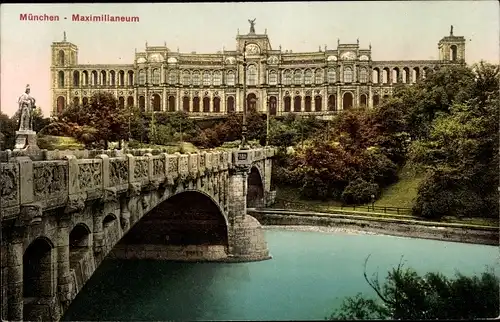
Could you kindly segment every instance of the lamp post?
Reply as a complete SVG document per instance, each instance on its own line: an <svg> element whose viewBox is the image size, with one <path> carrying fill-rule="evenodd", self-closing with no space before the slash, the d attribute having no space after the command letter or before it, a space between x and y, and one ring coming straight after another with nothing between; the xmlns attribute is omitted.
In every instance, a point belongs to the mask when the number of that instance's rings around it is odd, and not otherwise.
<svg viewBox="0 0 500 322"><path fill-rule="evenodd" d="M246 47L247 43L245 40L244 44L243 53L243 97L244 95L243 102L243 111L242 132L242 136L240 149L245 150L250 149L247 145L246 139L247 131L247 121L246 117L247 109L246 86L246 70L247 66L246 57Z"/></svg>

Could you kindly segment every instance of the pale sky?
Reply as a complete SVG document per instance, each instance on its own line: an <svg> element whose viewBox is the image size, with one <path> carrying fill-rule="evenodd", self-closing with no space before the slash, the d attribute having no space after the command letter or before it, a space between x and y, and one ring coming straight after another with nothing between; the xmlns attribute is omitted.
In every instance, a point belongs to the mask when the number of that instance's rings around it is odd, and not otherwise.
<svg viewBox="0 0 500 322"><path fill-rule="evenodd" d="M242 35L249 32L248 19L256 18L255 33L264 33L266 28L273 48L298 52L317 51L319 46L335 49L338 37L342 43L355 43L358 38L363 49L372 44L372 60L438 59L437 43L444 36L449 35L450 25L454 25L454 35L466 37L466 63L471 64L482 59L494 63L499 63L499 1L480 0L476 1L424 1L296 2L197 3L111 4L2 4L0 8L1 111L12 116L17 109L17 99L24 91L26 84L30 84L32 94L46 116L50 116L50 82L51 42L62 41L64 30L68 40L79 47L79 64L133 63L135 48L143 52L147 40L149 46L161 46L166 42L170 50L183 52L214 53L223 49L223 45L228 50L235 50L237 28ZM102 14L136 16L140 18L139 23L89 22L72 22L71 14L90 15ZM60 22L21 21L19 15L23 13L60 15Z"/></svg>

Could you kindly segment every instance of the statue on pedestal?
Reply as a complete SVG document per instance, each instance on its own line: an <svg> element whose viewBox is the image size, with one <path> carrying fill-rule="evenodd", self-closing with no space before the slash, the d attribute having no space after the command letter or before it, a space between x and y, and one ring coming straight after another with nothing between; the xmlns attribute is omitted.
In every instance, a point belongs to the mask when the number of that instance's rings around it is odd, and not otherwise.
<svg viewBox="0 0 500 322"><path fill-rule="evenodd" d="M18 102L18 110L16 114L19 115L19 129L16 133L16 139L15 150L29 149L33 150L37 150L38 148L36 141L36 132L33 131L33 112L36 107L35 100L30 94L30 86L27 84L25 92L19 97Z"/></svg>
<svg viewBox="0 0 500 322"><path fill-rule="evenodd" d="M19 122L19 131L33 131L32 118L32 112L36 107L35 103L35 99L30 95L30 88L27 84L25 93L20 96L18 100L18 112L16 112L20 115Z"/></svg>

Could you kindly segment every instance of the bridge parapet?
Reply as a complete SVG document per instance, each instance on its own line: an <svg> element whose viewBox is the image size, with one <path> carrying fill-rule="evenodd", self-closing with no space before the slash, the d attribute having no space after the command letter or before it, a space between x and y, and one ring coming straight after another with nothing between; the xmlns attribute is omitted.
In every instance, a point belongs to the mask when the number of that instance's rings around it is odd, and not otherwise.
<svg viewBox="0 0 500 322"><path fill-rule="evenodd" d="M236 164L235 155L232 151L218 151L182 154L178 153L172 154L145 149L141 150L116 150L112 151L96 150L74 151L63 156L63 151L47 151L43 153L44 160L34 160L27 156L12 157L11 151L2 151L3 155L0 164L0 208L2 221L16 219L25 209L36 207L46 210L65 206L69 212L74 208L80 209L87 200L115 198L117 194L128 191L134 193L143 190L151 190L173 185L179 181L192 180L205 175L233 169ZM258 162L273 157L275 148L261 148L249 151L252 163Z"/></svg>

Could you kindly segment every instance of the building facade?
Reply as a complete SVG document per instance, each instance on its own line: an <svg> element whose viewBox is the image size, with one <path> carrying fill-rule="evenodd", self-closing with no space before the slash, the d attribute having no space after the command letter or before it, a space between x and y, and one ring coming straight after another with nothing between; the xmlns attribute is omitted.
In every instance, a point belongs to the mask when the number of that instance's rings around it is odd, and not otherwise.
<svg viewBox="0 0 500 322"><path fill-rule="evenodd" d="M334 113L339 110L352 108L373 107L391 95L395 84L412 84L425 77L432 71L449 64L465 64L465 37L454 36L452 26L449 34L438 42L439 60L373 61L371 46L367 49L360 48L359 41L354 44L341 44L338 40L336 49L319 48L317 52L294 53L287 50L273 49L267 34L256 34L252 24L249 34L243 35L237 34L235 50L206 54L172 52L167 46L146 46L145 52L136 52L134 62L129 64L78 64L78 47L67 41L65 34L63 41L52 43L52 62L51 69L53 114L60 112L69 104L86 104L92 94L99 91L113 93L118 99L121 107L137 106L145 111L184 111L194 116L217 115L243 111L243 100L246 93L248 107L273 115L283 115L290 112L299 113L322 114ZM244 89L244 65L246 63L246 88Z"/></svg>

